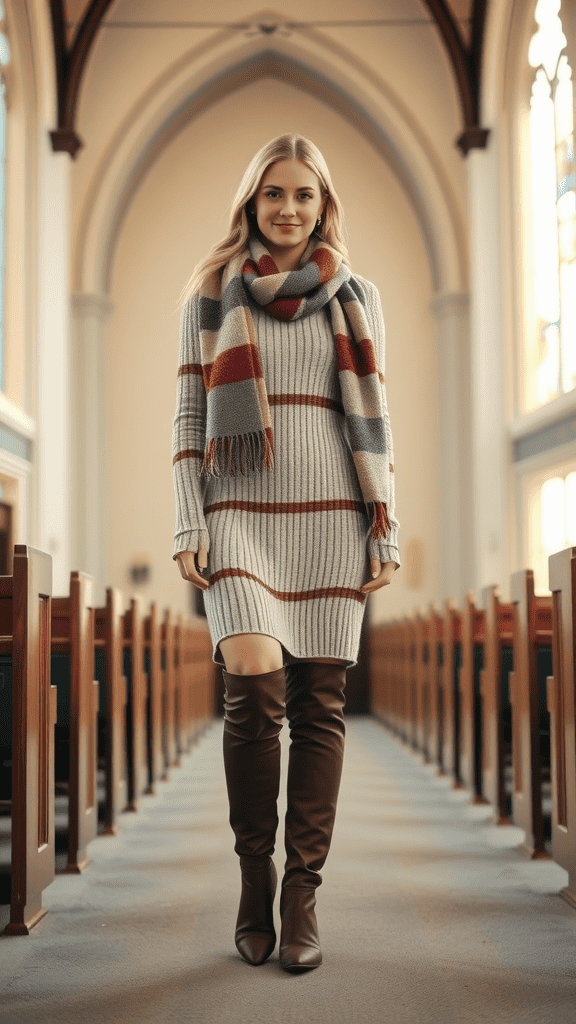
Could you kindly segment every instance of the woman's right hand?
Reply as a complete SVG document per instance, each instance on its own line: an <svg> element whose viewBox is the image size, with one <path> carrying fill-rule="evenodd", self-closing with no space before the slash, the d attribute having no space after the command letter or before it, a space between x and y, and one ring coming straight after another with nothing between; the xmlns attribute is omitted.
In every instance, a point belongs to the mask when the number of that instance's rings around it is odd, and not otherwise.
<svg viewBox="0 0 576 1024"><path fill-rule="evenodd" d="M197 567L195 560L196 556L195 552L188 551L178 552L176 558L182 577L200 589L205 591L209 586L209 582L200 575L197 568L206 568L207 564L207 552L205 547L200 545L197 555Z"/></svg>

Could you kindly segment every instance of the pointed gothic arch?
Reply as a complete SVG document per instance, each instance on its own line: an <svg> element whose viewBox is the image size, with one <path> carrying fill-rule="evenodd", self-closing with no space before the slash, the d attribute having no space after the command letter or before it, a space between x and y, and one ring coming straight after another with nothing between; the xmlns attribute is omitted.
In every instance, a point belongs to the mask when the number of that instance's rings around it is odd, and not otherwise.
<svg viewBox="0 0 576 1024"><path fill-rule="evenodd" d="M280 39L272 46L259 39L240 42L228 33L221 33L210 46L197 49L159 81L122 123L95 171L75 228L73 247L73 291L83 293L108 294L117 239L131 199L151 165L173 136L202 111L227 94L262 77L275 77L307 92L333 107L370 141L397 176L414 211L428 257L434 292L460 292L468 289L468 257L464 229L437 156L398 97L360 61L322 37L320 33L310 32L304 40Z"/></svg>

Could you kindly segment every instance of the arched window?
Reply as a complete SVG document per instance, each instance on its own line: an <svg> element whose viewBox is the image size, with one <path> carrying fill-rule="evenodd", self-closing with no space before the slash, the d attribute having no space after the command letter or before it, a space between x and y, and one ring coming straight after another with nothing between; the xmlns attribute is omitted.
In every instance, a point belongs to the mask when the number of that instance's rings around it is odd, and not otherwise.
<svg viewBox="0 0 576 1024"><path fill-rule="evenodd" d="M6 84L2 69L7 66L10 60L10 49L7 37L3 30L5 17L4 4L0 1L0 391L4 391L5 385L5 258L6 190L5 186L6 176L6 131L7 117Z"/></svg>
<svg viewBox="0 0 576 1024"><path fill-rule="evenodd" d="M561 0L537 0L534 16L539 27L530 40L528 55L529 64L536 69L532 83L529 126L530 132L531 217L532 223L531 254L533 282L529 290L524 342L525 356L523 373L524 411L531 411L576 387L576 205L574 147L574 104L572 71L566 50L567 42L561 23Z"/></svg>

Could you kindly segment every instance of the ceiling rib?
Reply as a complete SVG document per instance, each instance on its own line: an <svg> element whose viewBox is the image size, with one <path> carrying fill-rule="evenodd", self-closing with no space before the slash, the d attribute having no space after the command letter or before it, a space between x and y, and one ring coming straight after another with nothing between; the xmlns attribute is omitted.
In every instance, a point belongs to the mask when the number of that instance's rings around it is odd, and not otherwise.
<svg viewBox="0 0 576 1024"><path fill-rule="evenodd" d="M73 38L72 44L68 47L66 41L64 7L65 0L50 0L56 70L58 106L57 128L49 132L53 151L66 151L74 158L83 144L75 129L76 108L83 73L91 47L104 16L113 0L91 0ZM423 0L437 24L452 65L461 104L464 128L455 142L465 157L472 148L486 148L490 130L480 127L480 96L484 32L488 0L473 0L472 27L470 45L466 45L458 24L445 0ZM270 26L260 26L261 30L269 30Z"/></svg>

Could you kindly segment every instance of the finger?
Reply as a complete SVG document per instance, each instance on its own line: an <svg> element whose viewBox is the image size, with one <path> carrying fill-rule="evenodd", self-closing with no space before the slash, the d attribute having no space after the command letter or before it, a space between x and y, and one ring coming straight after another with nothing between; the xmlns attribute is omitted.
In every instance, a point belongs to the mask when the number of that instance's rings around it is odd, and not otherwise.
<svg viewBox="0 0 576 1024"><path fill-rule="evenodd" d="M366 583L360 588L360 591L366 594L381 588L382 586L390 584L392 575L391 566L390 564L382 564L373 558L371 561L371 565L379 564L379 571L377 576Z"/></svg>
<svg viewBox="0 0 576 1024"><path fill-rule="evenodd" d="M188 578L189 582L193 583L199 589L204 590L208 589L209 585L208 580L203 578L195 569L191 569L189 573Z"/></svg>
<svg viewBox="0 0 576 1024"><path fill-rule="evenodd" d="M191 583L201 590L206 590L210 583L200 575L194 563L195 553L187 553L186 556L178 560L181 574L186 581Z"/></svg>

